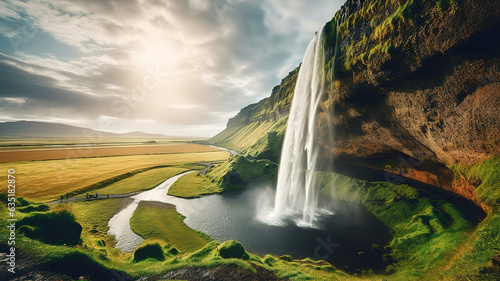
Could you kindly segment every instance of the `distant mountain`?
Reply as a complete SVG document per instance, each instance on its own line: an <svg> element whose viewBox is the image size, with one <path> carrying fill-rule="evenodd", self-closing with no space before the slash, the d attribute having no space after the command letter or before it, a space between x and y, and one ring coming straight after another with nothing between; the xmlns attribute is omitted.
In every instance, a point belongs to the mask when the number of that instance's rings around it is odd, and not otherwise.
<svg viewBox="0 0 500 281"><path fill-rule="evenodd" d="M158 134L150 134L138 131L126 133L114 133L95 130L87 128L55 123L51 123L31 121L18 121L14 122L8 122L0 123L0 137L88 137L95 138L106 137L129 138L167 138L167 136Z"/></svg>

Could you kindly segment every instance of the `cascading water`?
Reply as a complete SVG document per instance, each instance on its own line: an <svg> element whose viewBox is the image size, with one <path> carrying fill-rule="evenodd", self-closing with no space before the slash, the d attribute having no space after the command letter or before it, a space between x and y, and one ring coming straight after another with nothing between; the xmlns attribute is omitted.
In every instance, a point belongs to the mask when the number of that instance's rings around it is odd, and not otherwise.
<svg viewBox="0 0 500 281"><path fill-rule="evenodd" d="M282 224L282 219L290 215L295 216L302 215L296 222L298 226L314 227L314 223L319 192L316 186L315 174L317 166L318 149L315 136L316 123L319 103L324 91L325 67L325 57L323 41L324 26L309 44L299 71L295 89L282 150L278 178L274 210L271 215L259 216L262 220L274 224Z"/></svg>

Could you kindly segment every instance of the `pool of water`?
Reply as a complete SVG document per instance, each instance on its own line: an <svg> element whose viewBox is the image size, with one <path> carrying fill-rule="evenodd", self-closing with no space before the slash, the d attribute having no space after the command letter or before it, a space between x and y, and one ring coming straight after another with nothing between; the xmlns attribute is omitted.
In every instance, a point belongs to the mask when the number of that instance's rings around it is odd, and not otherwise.
<svg viewBox="0 0 500 281"><path fill-rule="evenodd" d="M383 246L391 237L389 230L380 222L360 206L330 202L329 212L325 212L319 216L317 223L318 228L303 228L290 221L281 226L267 224L256 218L264 200L271 200L272 188L263 186L256 186L222 194L218 194L192 199L184 199L166 195L169 187L181 174L166 181L155 188L132 197L135 201L110 220L110 233L116 235L117 243L116 247L125 251L133 251L143 240L130 230L129 221L137 205L141 200L165 202L173 204L177 207L177 211L186 217L185 222L189 227L205 233L220 242L234 239L240 242L248 251L258 254L290 255L295 258L309 258L326 260L343 269L363 268L368 265L372 268L376 267L377 263L382 263ZM374 244L382 246L377 248Z"/></svg>

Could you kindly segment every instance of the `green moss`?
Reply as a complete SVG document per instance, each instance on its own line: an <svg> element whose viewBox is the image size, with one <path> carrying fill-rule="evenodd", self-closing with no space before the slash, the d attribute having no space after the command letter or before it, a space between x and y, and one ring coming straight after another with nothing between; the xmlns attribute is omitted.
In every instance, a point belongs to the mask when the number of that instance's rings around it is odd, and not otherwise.
<svg viewBox="0 0 500 281"><path fill-rule="evenodd" d="M165 260L165 255L164 255L162 246L157 242L150 242L146 241L141 245L134 251L134 261L139 262L139 261L143 261L147 259L153 259L158 261L162 261Z"/></svg>
<svg viewBox="0 0 500 281"><path fill-rule="evenodd" d="M75 221L75 218L69 209L60 209L55 211L41 213L37 212L32 213L22 219L17 223L20 228L19 231L31 239L36 239L48 244L61 245L65 244L70 245L77 245L80 241L80 235L82 231L81 225Z"/></svg>
<svg viewBox="0 0 500 281"><path fill-rule="evenodd" d="M217 247L217 251L222 258L226 259L231 258L244 259L248 259L249 257L248 253L246 252L244 248L240 243L235 240L231 240L223 243Z"/></svg>
<svg viewBox="0 0 500 281"><path fill-rule="evenodd" d="M447 166L450 170L454 172L455 180L458 180L462 176L472 182L481 181L476 191L477 195L483 202L492 207L500 206L500 157L496 156L492 156L486 160L473 166L456 164Z"/></svg>
<svg viewBox="0 0 500 281"><path fill-rule="evenodd" d="M394 237L386 248L391 252L386 258L395 262L387 267L387 273L397 272L399 279L419 279L433 268L445 265L448 256L466 240L473 223L466 219L466 211L455 205L437 197L423 197L417 189L407 185L395 185L385 182L370 182L357 180L341 175L330 173L320 173L321 183L325 186L322 191L331 197L351 202L356 201L360 202L372 213L391 229Z"/></svg>

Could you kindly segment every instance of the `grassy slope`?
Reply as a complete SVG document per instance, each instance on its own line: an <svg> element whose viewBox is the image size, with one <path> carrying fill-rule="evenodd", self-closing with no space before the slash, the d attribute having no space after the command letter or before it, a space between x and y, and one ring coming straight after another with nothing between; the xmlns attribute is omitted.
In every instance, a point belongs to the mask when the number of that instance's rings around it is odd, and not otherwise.
<svg viewBox="0 0 500 281"><path fill-rule="evenodd" d="M393 238L387 248L390 254L384 257L389 261L394 260L394 263L388 266L386 272L392 274L387 279L402 280L419 280L432 277L434 273L428 275L431 270L446 264L447 258L471 233L472 223L466 219L466 211L455 205L437 197L422 197L418 190L406 185L392 185L386 182L368 182L354 179L341 175L330 173L321 173L321 181L325 186L323 193L332 197L352 202L357 201L362 203L372 213L393 230Z"/></svg>
<svg viewBox="0 0 500 281"><path fill-rule="evenodd" d="M108 222L114 215L127 205L130 199L122 198L112 199L82 202L74 203L70 205L77 220L82 226L85 239L88 243L88 247L94 247L97 245L104 246L103 245L114 245L115 241L113 236L108 234Z"/></svg>
<svg viewBox="0 0 500 281"><path fill-rule="evenodd" d="M256 121L249 124L242 124L230 127L229 127L211 139L211 141L215 142L219 145L233 149L238 151L245 155L255 157L271 159L276 162L279 160L280 153L280 149L284 136L285 128L286 130L287 117L284 117L276 121L264 121L262 122Z"/></svg>
<svg viewBox="0 0 500 281"><path fill-rule="evenodd" d="M491 211L483 222L481 222L468 241L462 247L461 251L457 252L453 259L444 269L449 276L460 276L464 279L489 280L500 280L500 272L491 266L491 258L495 255L500 255L500 156L492 157L481 163L472 166L460 165L449 165L448 167L455 172L456 176L462 175L473 182L478 180L482 181L480 185L477 189L477 194L480 199L492 207Z"/></svg>
<svg viewBox="0 0 500 281"><path fill-rule="evenodd" d="M209 141L238 151L246 156L257 157L263 159L269 159L275 162L279 161L281 149L289 111L293 97L296 81L298 75L299 67L292 71L281 81L280 85L275 87L272 92L270 97L266 98L255 104L250 105L244 108L234 117L228 121L227 128L211 139Z"/></svg>
<svg viewBox="0 0 500 281"><path fill-rule="evenodd" d="M175 210L175 207L149 206L140 204L134 213L134 214L130 221L131 227L133 231L145 239L154 238L163 239L182 253L193 252L199 250L212 240L211 238L200 232L193 230L183 223L184 217Z"/></svg>
<svg viewBox="0 0 500 281"><path fill-rule="evenodd" d="M185 175L180 178L169 188L168 193L170 195L185 198L192 198L199 197L206 194L218 193L224 191L221 187L216 184L212 182L204 176L198 173L194 172Z"/></svg>
<svg viewBox="0 0 500 281"><path fill-rule="evenodd" d="M485 280L495 280L500 279L500 272L491 265L491 257L500 254L500 210L499 206L500 198L500 157L492 157L482 163L471 166L457 165L448 165L458 176L462 175L474 182L481 181L481 185L477 189L478 196L492 207L491 211L483 221L474 229L474 225L466 218L469 214L458 206L436 197L422 197L418 190L405 185L392 186L385 182L367 182L353 179L345 176L326 173L322 174L322 182L325 186L323 192L328 195L349 201L360 201L374 214L394 231L394 238L390 245L391 256L387 258L396 260L395 264L388 267L388 273L394 273L390 278L398 280L429 278L446 279Z"/></svg>
<svg viewBox="0 0 500 281"><path fill-rule="evenodd" d="M500 156L491 157L481 163L472 166L462 165L448 165L448 168L454 172L457 180L460 175L462 175L470 181L474 182L480 179L481 183L476 191L479 198L488 205L495 207L500 205Z"/></svg>
<svg viewBox="0 0 500 281"><path fill-rule="evenodd" d="M229 153L225 151L219 151L215 152L209 152L156 155L145 155L73 159L42 161L34 161L0 164L0 169L5 171L11 168L16 169L17 185L16 194L20 196L38 201L45 201L52 200L69 192L84 192L87 187L94 185L100 185L101 182L108 181L134 171L157 166L174 165L207 161L213 161L224 160L229 157ZM0 176L0 181L6 182L6 172ZM6 193L5 185L0 191Z"/></svg>

